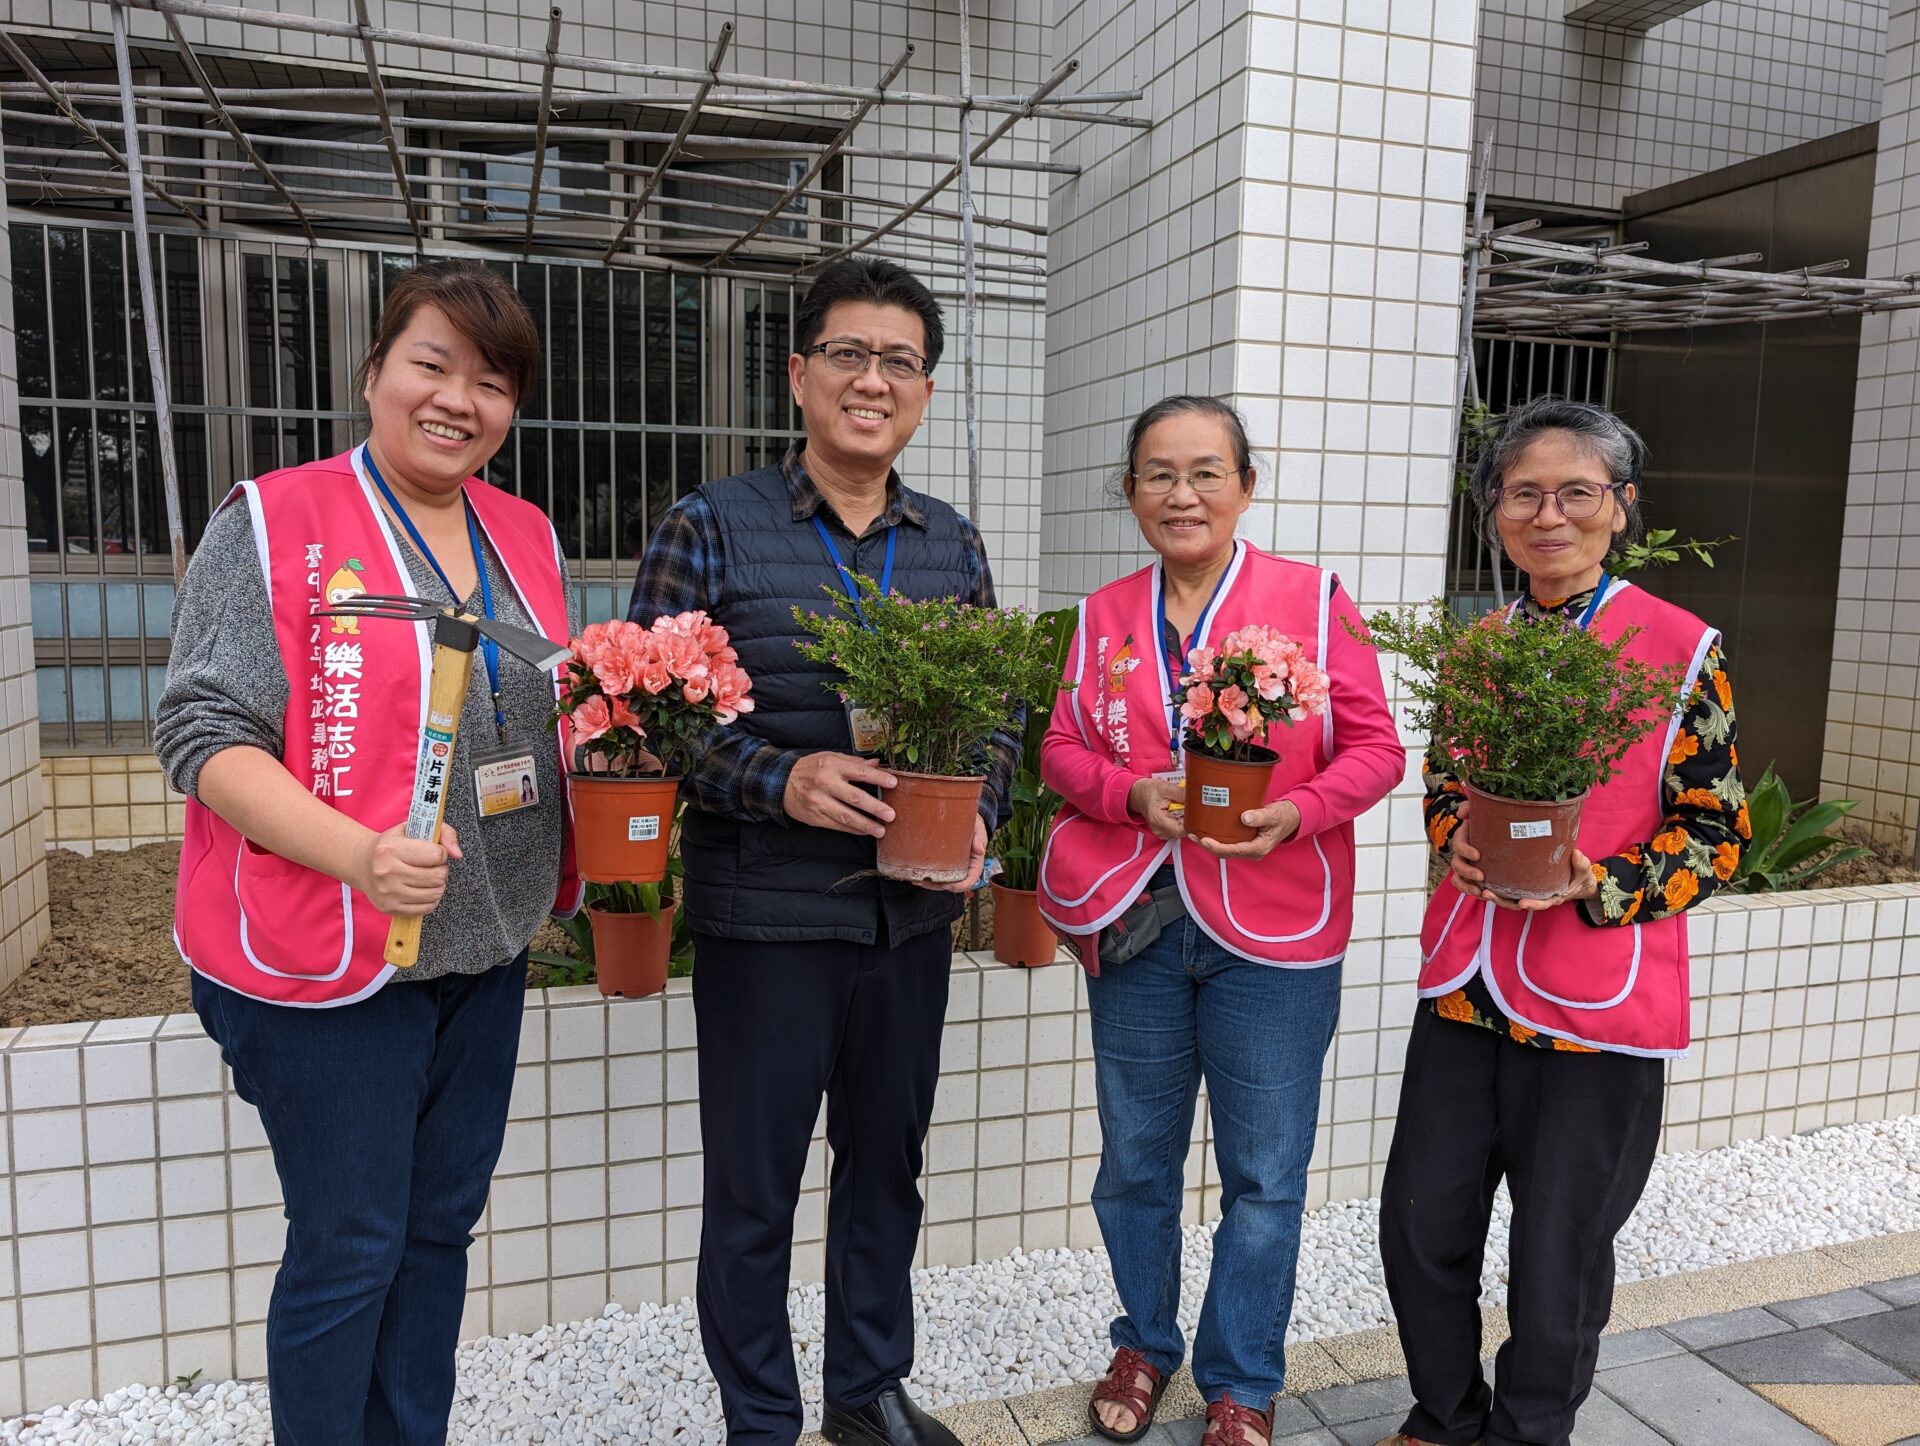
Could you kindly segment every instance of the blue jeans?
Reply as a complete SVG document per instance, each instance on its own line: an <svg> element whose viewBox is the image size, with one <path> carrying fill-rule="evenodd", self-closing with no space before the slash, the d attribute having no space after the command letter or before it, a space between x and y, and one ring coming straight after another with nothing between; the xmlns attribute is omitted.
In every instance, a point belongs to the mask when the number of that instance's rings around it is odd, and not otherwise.
<svg viewBox="0 0 1920 1446"><path fill-rule="evenodd" d="M266 1343L271 1410L277 1446L437 1446L446 1441L467 1275L466 1254L503 1141L524 1003L525 954L485 973L388 984L364 1001L329 1009L292 1008L258 1001L193 975L193 1005L232 1069L237 1093L259 1110L282 1186L289 1228L269 1304Z"/></svg>
<svg viewBox="0 0 1920 1446"><path fill-rule="evenodd" d="M1186 1347L1176 1316L1180 1294L1182 1171L1189 1150L1198 1082L1206 1078L1221 1196L1210 1278L1194 1342L1193 1375L1205 1401L1230 1391L1236 1401L1262 1410L1285 1383L1285 1336L1291 1312L1308 1166L1316 1127L1323 1063L1337 1021L1341 970L1337 964L1299 971L1252 962L1230 953L1184 916L1130 962L1108 966L1088 983L1103 1157L1092 1193L1123 1313L1111 1326L1112 1343L1140 1350L1154 1367L1169 1373L1182 1363Z"/></svg>

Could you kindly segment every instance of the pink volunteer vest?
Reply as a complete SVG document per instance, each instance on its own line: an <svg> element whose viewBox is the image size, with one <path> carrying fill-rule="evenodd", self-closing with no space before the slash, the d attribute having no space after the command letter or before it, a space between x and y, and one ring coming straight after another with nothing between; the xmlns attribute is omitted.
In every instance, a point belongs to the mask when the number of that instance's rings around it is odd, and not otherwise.
<svg viewBox="0 0 1920 1446"><path fill-rule="evenodd" d="M1120 916L1171 852L1183 898L1195 922L1222 946L1250 960L1292 967L1326 966L1343 956L1351 932L1354 861L1353 825L1349 822L1280 845L1264 860L1220 860L1193 843L1160 842L1142 824L1106 824L1068 805L1062 808L1043 854L1038 899L1042 914L1064 933L1089 936ZM1154 628L1161 569L1157 563L1097 591L1084 601L1068 677L1077 684L1065 701L1086 747L1144 777L1171 767L1169 699ZM1258 623L1277 627L1299 641L1317 664L1326 659L1331 580L1324 571L1262 552L1241 540L1214 603L1195 628L1198 642L1215 646L1237 627ZM1281 754L1265 801L1276 801L1323 769L1332 755L1332 705L1322 718L1271 729L1265 742Z"/></svg>
<svg viewBox="0 0 1920 1446"><path fill-rule="evenodd" d="M1500 1008L1524 1027L1600 1049L1655 1058L1683 1055L1690 1041L1690 999L1686 920L1680 916L1618 927L1594 928L1575 916L1576 903L1528 914L1470 900L1447 879L1436 890L1423 921L1420 996L1450 994L1479 972ZM1664 779L1666 764L1685 706L1630 749L1612 780L1593 791L1583 808L1578 847L1591 859L1607 857L1654 838L1665 817ZM1683 665L1693 679L1719 634L1695 617L1627 582L1615 581L1591 627L1610 641L1632 626L1642 629L1628 644L1627 655L1657 666Z"/></svg>
<svg viewBox="0 0 1920 1446"><path fill-rule="evenodd" d="M357 451L239 483L223 506L245 494L290 691L282 763L301 784L336 809L377 831L404 819L411 797L431 663L431 629L382 621L313 617L330 592L414 593L397 537L386 527ZM394 971L382 958L389 919L364 896L331 877L258 848L197 800L188 800L176 904L176 943L189 966L226 987L268 1002L316 1008L352 1003L380 988ZM477 518L522 603L547 636L568 637L568 618L556 536L546 515L531 505L472 478L465 484ZM569 822L557 871L556 910L568 913L580 903Z"/></svg>

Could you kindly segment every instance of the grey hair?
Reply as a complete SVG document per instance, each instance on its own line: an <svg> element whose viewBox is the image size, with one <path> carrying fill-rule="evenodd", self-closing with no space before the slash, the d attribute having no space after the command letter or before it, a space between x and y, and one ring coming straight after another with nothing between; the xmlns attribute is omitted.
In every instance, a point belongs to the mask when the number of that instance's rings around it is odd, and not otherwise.
<svg viewBox="0 0 1920 1446"><path fill-rule="evenodd" d="M1108 494L1114 500L1124 504L1129 498L1128 480L1133 471L1137 453L1147 432L1155 425L1172 416L1189 413L1212 417L1226 428L1233 446L1235 467L1245 488L1247 475L1255 466L1244 418L1230 404L1210 395L1174 394L1155 402L1136 417L1128 429L1124 455L1109 477Z"/></svg>
<svg viewBox="0 0 1920 1446"><path fill-rule="evenodd" d="M1548 433L1564 433L1586 454L1606 468L1627 521L1624 539L1637 541L1645 532L1641 506L1647 447L1638 433L1615 413L1598 405L1559 397L1538 397L1508 411L1487 428L1472 476L1470 489L1483 538L1494 548L1500 547L1495 496L1507 473L1533 443ZM1636 495L1629 501L1623 488L1632 484Z"/></svg>

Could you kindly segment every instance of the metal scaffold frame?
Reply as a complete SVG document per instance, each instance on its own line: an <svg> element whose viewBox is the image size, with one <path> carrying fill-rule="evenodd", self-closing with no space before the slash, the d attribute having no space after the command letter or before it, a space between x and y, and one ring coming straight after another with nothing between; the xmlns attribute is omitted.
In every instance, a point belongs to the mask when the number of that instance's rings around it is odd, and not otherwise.
<svg viewBox="0 0 1920 1446"><path fill-rule="evenodd" d="M908 261L961 293L970 512L978 522L980 499L976 309L986 300L1036 301L1044 295L1046 226L977 211L974 175L981 168L1073 176L1077 166L989 153L1024 121L1148 129L1152 122L1106 108L1142 99L1139 89L1055 95L1079 65L1068 59L1027 95L978 95L973 86L969 0L960 0L960 94L896 89L915 47L906 44L871 87L804 81L722 70L736 27L722 23L705 68L663 66L562 51L562 10L549 10L544 47L529 49L372 25L365 0L351 0L351 21L195 0L111 0L117 83L60 80L43 72L16 37L0 30L0 47L26 79L0 82L0 121L67 126L77 138L73 148L5 144L4 177L12 185L47 183L57 195L126 200L137 233L143 318L161 425L158 432L176 580L186 560L152 277L149 199L209 230L208 208L249 228L290 222L314 248L323 226L363 231L379 220L340 203L363 198L322 183L339 172L325 161L377 161L390 171L396 212L421 255L432 232L479 255L530 255L536 245L596 249L602 264L792 282L856 251ZM360 63L335 85L224 86L180 25L186 19L349 41ZM806 158L804 173L790 184L726 175L726 191L764 197L765 207L680 195L648 212L668 180L713 183L714 176L676 163L733 152ZM959 113L953 152L855 145L862 124L892 107ZM421 83L417 65L400 79L383 55L393 47L537 70L538 86ZM560 139L657 143L661 153L647 166L605 161L602 185L554 184L546 153ZM190 85L133 82L126 11L157 11ZM458 142L524 140L533 148L528 180L486 179L486 201L473 200L474 181L432 163L474 159ZM934 168L934 183L825 189L822 174L843 158ZM837 127L828 140L746 137L698 127L720 110ZM796 269L782 271L742 250L770 227L793 220L796 200L838 207L835 218L813 220L779 249ZM289 138L271 128L288 123L378 130L378 142L302 135L296 143L323 163L272 165L264 152ZM100 153L107 167L49 179L50 166L82 145ZM225 137L235 155L170 155L168 141ZM636 90L556 89L558 72L607 78ZM646 241L712 242L709 256L660 255ZM673 131L640 129L640 111L679 113ZM591 106L616 118L587 125L562 118L562 109ZM288 69L315 69L307 58L272 56ZM996 121L976 143L974 113ZM958 182L957 208L937 203ZM120 119L81 113L113 105ZM594 167L568 162L573 181ZM412 114L416 101L445 113Z"/></svg>

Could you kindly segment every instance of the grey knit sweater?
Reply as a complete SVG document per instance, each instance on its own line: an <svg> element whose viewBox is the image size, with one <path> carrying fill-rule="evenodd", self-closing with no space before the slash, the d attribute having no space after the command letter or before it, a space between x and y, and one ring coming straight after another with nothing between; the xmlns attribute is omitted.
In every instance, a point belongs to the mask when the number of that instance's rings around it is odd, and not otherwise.
<svg viewBox="0 0 1920 1446"><path fill-rule="evenodd" d="M556 750L545 722L554 702L550 677L502 653L501 680L509 739L534 755L539 805L481 821L472 784L472 756L498 742L485 667L478 655L464 705L445 811L459 838L463 858L452 863L444 900L423 923L419 962L393 976L398 980L424 980L452 973L475 974L510 960L525 948L553 902L560 862L562 805ZM244 496L221 510L209 523L176 600L172 622L172 653L155 723L155 752L175 789L195 796L200 769L213 754L236 745L252 745L280 758L289 684L279 653ZM483 549L498 619L534 628L489 544ZM400 549L421 597L445 599L446 587L404 541ZM569 629L578 634L577 603L569 587ZM405 817L407 799L394 800L392 823ZM465 607L478 616L482 606L477 586ZM362 627L404 627L406 623L367 621Z"/></svg>

